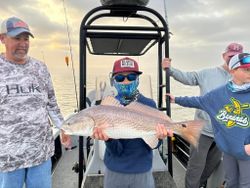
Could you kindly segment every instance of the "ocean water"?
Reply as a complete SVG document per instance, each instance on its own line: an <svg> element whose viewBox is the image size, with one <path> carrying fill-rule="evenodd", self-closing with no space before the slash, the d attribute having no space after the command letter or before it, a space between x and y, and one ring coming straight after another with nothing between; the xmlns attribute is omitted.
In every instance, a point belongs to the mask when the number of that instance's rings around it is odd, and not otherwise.
<svg viewBox="0 0 250 188"><path fill-rule="evenodd" d="M56 94L57 100L64 117L66 117L74 112L77 108L76 96L75 87L72 70L70 67L63 68L57 69L49 68L51 75ZM145 95L152 98L157 102L157 81L156 73L146 74L140 77L140 91ZM171 78L170 90L173 95L178 96L188 96L199 95L199 88L196 86L187 86L180 83L176 81ZM109 73L95 74L87 74L87 93L97 88L98 91L96 95L92 96L93 97L99 98L101 94L98 89L102 85L99 83L105 80L109 85L109 81L108 77ZM189 120L193 119L195 109L185 108L179 106L175 104L171 104L171 118L175 121L182 121ZM79 74L76 70L75 76L77 92L79 98Z"/></svg>

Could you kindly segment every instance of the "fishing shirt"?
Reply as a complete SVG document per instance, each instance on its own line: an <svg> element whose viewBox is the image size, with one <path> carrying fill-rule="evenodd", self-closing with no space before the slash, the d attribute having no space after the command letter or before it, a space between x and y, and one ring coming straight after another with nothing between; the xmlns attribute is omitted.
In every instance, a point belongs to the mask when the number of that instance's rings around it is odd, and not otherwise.
<svg viewBox="0 0 250 188"><path fill-rule="evenodd" d="M216 144L220 150L240 160L250 160L250 156L246 154L244 147L245 144L250 144L250 89L236 92L232 92L228 87L228 85L225 85L206 94L206 95L198 97L176 97L174 102L182 106L189 107L198 108L207 112L211 119L213 127L214 133L214 137Z"/></svg>
<svg viewBox="0 0 250 188"><path fill-rule="evenodd" d="M22 168L26 168L38 165L47 160L54 154L54 140L49 118L49 114L52 121L58 128L62 124L63 118L58 107L50 75L45 64L35 59L28 57L25 64L17 64L6 60L4 56L0 54L0 172L7 172Z"/></svg>
<svg viewBox="0 0 250 188"><path fill-rule="evenodd" d="M143 173L148 171L151 170L152 166L152 159L153 157L152 150L141 138L138 138L134 139L110 139L104 143L106 143L106 148L104 158L104 162L106 167L110 170L115 172L124 173ZM136 102L138 102L151 107L156 108L156 104L155 103L152 99L147 98L140 94L139 95Z"/></svg>
<svg viewBox="0 0 250 188"><path fill-rule="evenodd" d="M217 67L200 70L200 71L187 72L183 72L177 69L171 67L170 70L170 75L176 80L186 85L197 86L199 86L200 90L200 95L203 95L212 90L227 83L231 77L231 75L221 66ZM213 131L210 118L208 114L205 112L199 109L197 109L195 113L195 118L193 119L198 119L204 120L207 122L204 127L202 131L202 134L210 137L213 137Z"/></svg>

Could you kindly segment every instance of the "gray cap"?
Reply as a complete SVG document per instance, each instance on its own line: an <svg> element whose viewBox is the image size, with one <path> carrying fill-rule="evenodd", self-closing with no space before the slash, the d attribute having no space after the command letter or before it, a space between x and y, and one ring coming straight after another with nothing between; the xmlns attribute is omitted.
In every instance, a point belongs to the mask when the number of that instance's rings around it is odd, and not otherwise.
<svg viewBox="0 0 250 188"><path fill-rule="evenodd" d="M30 31L28 24L26 23L22 20L16 17L10 17L2 22L1 29L1 34L5 34L11 37L15 37L20 34L23 33L27 33L32 37L34 38L33 34Z"/></svg>

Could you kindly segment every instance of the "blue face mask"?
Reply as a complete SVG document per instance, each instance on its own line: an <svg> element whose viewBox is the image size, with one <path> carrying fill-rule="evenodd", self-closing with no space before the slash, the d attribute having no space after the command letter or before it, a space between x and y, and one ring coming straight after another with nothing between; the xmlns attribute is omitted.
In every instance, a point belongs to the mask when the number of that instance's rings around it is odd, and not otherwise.
<svg viewBox="0 0 250 188"><path fill-rule="evenodd" d="M124 84L114 81L114 87L115 87L117 91L119 96L122 97L133 97L131 96L135 95L136 92L139 84L139 78L135 79L137 80L132 81L128 84Z"/></svg>
<svg viewBox="0 0 250 188"><path fill-rule="evenodd" d="M227 87L233 92L241 92L248 91L250 88L250 83L246 83L242 85L236 85L233 81L229 81L227 84Z"/></svg>

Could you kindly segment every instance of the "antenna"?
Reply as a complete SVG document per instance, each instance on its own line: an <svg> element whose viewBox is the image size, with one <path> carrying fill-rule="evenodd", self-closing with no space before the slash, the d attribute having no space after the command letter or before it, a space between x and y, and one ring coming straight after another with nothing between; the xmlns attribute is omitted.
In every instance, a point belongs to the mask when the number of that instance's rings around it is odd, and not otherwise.
<svg viewBox="0 0 250 188"><path fill-rule="evenodd" d="M166 1L168 0L163 0L164 6L165 20L168 26L168 22L167 11L167 2Z"/></svg>
<svg viewBox="0 0 250 188"><path fill-rule="evenodd" d="M68 22L66 9L65 5L64 0L62 0L63 4L65 18L67 30L68 40L68 42L70 53L71 60L72 64L71 62L72 67L72 71L74 82L75 93L76 101L77 111L79 110L78 99L77 89L76 87L75 72L73 59L73 55L71 42L70 35L69 26Z"/></svg>
<svg viewBox="0 0 250 188"><path fill-rule="evenodd" d="M163 0L164 6L164 11L166 24L168 25L168 29L169 27L167 14L167 0ZM173 34L173 33L169 31L169 39L171 34L172 36Z"/></svg>

